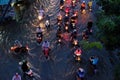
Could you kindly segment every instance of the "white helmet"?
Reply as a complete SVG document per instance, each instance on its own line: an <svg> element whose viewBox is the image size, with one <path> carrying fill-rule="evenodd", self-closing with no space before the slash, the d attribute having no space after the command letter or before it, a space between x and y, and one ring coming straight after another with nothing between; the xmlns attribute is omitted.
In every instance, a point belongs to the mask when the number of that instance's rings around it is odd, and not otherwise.
<svg viewBox="0 0 120 80"><path fill-rule="evenodd" d="M80 71L83 72L84 72L84 69L83 68L79 68Z"/></svg>
<svg viewBox="0 0 120 80"><path fill-rule="evenodd" d="M85 1L82 2L85 3Z"/></svg>

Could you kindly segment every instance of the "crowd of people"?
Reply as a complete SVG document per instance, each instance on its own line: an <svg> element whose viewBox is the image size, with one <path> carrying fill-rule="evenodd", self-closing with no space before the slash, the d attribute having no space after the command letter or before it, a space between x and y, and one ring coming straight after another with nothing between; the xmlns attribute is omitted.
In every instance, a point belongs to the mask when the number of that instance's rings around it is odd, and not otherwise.
<svg viewBox="0 0 120 80"><path fill-rule="evenodd" d="M78 22L79 10L76 9L77 4L80 4L80 5L81 11L80 9L80 14L83 14L83 10L86 10L87 3L84 0L81 4L80 3L78 0L69 0L71 1L69 6L67 5L66 7L65 1L67 2L67 0L61 0L60 1L60 11L57 17L57 26L56 35L58 42L58 44L60 40L60 44L64 39L63 33L64 34L65 33L69 33L70 35L70 43L72 43L73 47L75 47L74 55L78 57L77 60L78 60L79 57L79 60L81 60L80 57L81 56L83 52L82 53L82 49L79 44L78 27L80 26L77 26ZM40 26L39 25L36 29L36 37L38 38L36 38L39 44L41 44L41 41L42 43L42 50L46 58L48 59L50 49L51 49L49 40L42 41L42 37L44 37L42 30ZM84 40L88 40L90 34L91 35L92 33L93 21L91 20L90 19L87 23L86 29L84 31L83 29L82 35L82 39ZM89 60L90 62L90 64L93 68L96 73L97 71L97 66L99 59L97 56L91 56ZM83 67L82 69L81 67L77 70L76 75L77 79L79 79L84 80L86 72ZM24 62L21 67L23 72L25 72L29 70L29 67L27 66L27 62ZM13 76L13 79L11 80L21 80L21 76L17 73ZM47 29L47 30L51 27L50 24L49 20L46 20L45 22L45 26ZM88 7L90 10L91 12L92 8L92 0L90 0L88 3ZM41 21L43 17L44 19L42 12L39 17L39 20ZM17 47L20 47L21 45L17 40ZM37 39L41 39L40 41ZM43 12L45 11L40 11ZM16 44L15 45L16 47Z"/></svg>

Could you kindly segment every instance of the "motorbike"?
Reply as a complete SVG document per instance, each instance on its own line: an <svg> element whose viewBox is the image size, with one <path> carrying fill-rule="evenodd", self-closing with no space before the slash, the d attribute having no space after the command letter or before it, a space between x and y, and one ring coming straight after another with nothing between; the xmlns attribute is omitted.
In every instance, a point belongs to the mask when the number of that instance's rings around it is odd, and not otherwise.
<svg viewBox="0 0 120 80"><path fill-rule="evenodd" d="M91 30L93 29L88 29L88 34L91 35L93 31Z"/></svg>
<svg viewBox="0 0 120 80"><path fill-rule="evenodd" d="M64 20L65 24L67 22L69 22L69 16L67 15L65 15Z"/></svg>
<svg viewBox="0 0 120 80"><path fill-rule="evenodd" d="M93 71L93 72L95 75L98 71L97 67L98 61L99 60L98 57L94 56L91 56L89 59L90 62L90 66Z"/></svg>
<svg viewBox="0 0 120 80"><path fill-rule="evenodd" d="M57 44L60 45L62 44L62 38L60 36L57 40Z"/></svg>
<svg viewBox="0 0 120 80"><path fill-rule="evenodd" d="M90 13L92 10L92 6L88 6Z"/></svg>
<svg viewBox="0 0 120 80"><path fill-rule="evenodd" d="M76 29L76 24L75 23L71 23L71 27L72 29Z"/></svg>
<svg viewBox="0 0 120 80"><path fill-rule="evenodd" d="M86 14L86 10L84 9L82 9L81 12L82 14Z"/></svg>
<svg viewBox="0 0 120 80"><path fill-rule="evenodd" d="M50 21L48 20L46 20L45 25L48 30L50 27Z"/></svg>
<svg viewBox="0 0 120 80"><path fill-rule="evenodd" d="M51 50L47 47L44 47L44 50L43 51L46 58L47 60L49 55L49 50Z"/></svg>
<svg viewBox="0 0 120 80"><path fill-rule="evenodd" d="M37 33L37 37L36 40L39 45L42 41L42 33Z"/></svg>
<svg viewBox="0 0 120 80"><path fill-rule="evenodd" d="M83 40L88 40L89 36L88 37L88 32L87 31L83 31L82 34Z"/></svg>
<svg viewBox="0 0 120 80"><path fill-rule="evenodd" d="M73 8L76 6L76 0L72 0L71 4Z"/></svg>
<svg viewBox="0 0 120 80"><path fill-rule="evenodd" d="M60 38L58 37L61 37L62 32L60 27L57 31L56 36L56 37Z"/></svg>
<svg viewBox="0 0 120 80"><path fill-rule="evenodd" d="M65 10L65 16L69 16L69 14L70 8L68 6Z"/></svg>
<svg viewBox="0 0 120 80"><path fill-rule="evenodd" d="M63 10L64 6L62 5L60 5L60 10Z"/></svg>
<svg viewBox="0 0 120 80"><path fill-rule="evenodd" d="M69 32L68 31L68 29L69 29L67 25L65 27L65 31Z"/></svg>
<svg viewBox="0 0 120 80"><path fill-rule="evenodd" d="M62 22L62 16L61 15L57 17L57 22L59 26Z"/></svg>
<svg viewBox="0 0 120 80"><path fill-rule="evenodd" d="M77 75L76 76L77 80L84 80L85 74L85 73L84 69L80 68L79 69L77 72Z"/></svg>
<svg viewBox="0 0 120 80"><path fill-rule="evenodd" d="M38 17L39 21L43 20L44 16L44 14L42 10L39 10L38 15Z"/></svg>
<svg viewBox="0 0 120 80"><path fill-rule="evenodd" d="M24 63L25 65L24 60L20 62L19 61L19 65L22 67L20 69L23 73L24 78L28 80L28 79L31 80L35 80L34 72L33 71L30 67L29 64L28 66L26 62L27 69L24 71L22 66ZM25 66L24 65L24 67L25 67Z"/></svg>
<svg viewBox="0 0 120 80"><path fill-rule="evenodd" d="M72 16L70 20L71 23L76 23L77 21L76 17L74 16Z"/></svg>
<svg viewBox="0 0 120 80"><path fill-rule="evenodd" d="M64 30L67 32L69 32L69 22L66 22L65 25Z"/></svg>
<svg viewBox="0 0 120 80"><path fill-rule="evenodd" d="M75 56L75 60L79 62L81 61L81 57L80 59L81 54L76 54Z"/></svg>
<svg viewBox="0 0 120 80"><path fill-rule="evenodd" d="M60 10L63 10L64 4L64 0L60 0Z"/></svg>
<svg viewBox="0 0 120 80"><path fill-rule="evenodd" d="M72 41L72 46L74 47L78 47L79 46L78 41L77 39L73 38Z"/></svg>
<svg viewBox="0 0 120 80"><path fill-rule="evenodd" d="M18 55L24 53L28 53L29 49L28 46L23 46L19 47L14 45L14 46L11 47L10 50L12 52L16 55Z"/></svg>
<svg viewBox="0 0 120 80"><path fill-rule="evenodd" d="M78 11L74 11L73 14L73 15L75 18L76 21L78 18Z"/></svg>
<svg viewBox="0 0 120 80"><path fill-rule="evenodd" d="M75 60L79 62L81 61L81 56L82 52L80 48L79 52L75 51L74 54Z"/></svg>

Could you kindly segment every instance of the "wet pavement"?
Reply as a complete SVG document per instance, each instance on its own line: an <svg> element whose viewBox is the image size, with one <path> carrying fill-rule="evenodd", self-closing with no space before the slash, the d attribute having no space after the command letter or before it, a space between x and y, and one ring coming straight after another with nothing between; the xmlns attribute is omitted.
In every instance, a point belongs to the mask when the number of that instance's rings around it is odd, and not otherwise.
<svg viewBox="0 0 120 80"><path fill-rule="evenodd" d="M65 36L65 43L62 45L57 45L56 42L56 29L57 27L55 23L57 22L55 21L58 11L59 8L56 8L57 11L55 13L54 9L53 9L49 12L50 16L51 24L52 25L50 30L48 32L44 26L44 20L39 24L43 26L43 32L44 34L43 41L46 40L50 41L51 47L50 55L50 59L48 60L47 61L42 51L41 46L42 45L38 46L36 42L35 32L37 21L35 24L34 22L38 19L34 20L33 18L33 22L28 20L28 23L20 24L13 22L6 26L0 26L0 66L0 80L11 80L13 75L17 72L21 74L22 75L21 71L19 68L19 61L21 61L22 60L18 59L10 53L9 52L10 47L13 45L15 39L20 40L23 45L28 45L30 49L30 54L32 55L27 57L28 60L31 64L34 72L36 72L42 78L39 80L76 80L76 70L80 67L84 68L86 72L86 79L89 80L113 80L112 73L112 66L109 61L107 51L106 53L105 49L101 50L96 49L92 49L88 51L83 51L82 58L83 56L83 60L82 63L78 63L74 61L73 55L74 49L70 47L70 43L68 39L67 40ZM88 12L88 10L86 14L82 14L79 12L79 15L77 27L79 35L78 37L80 42L82 39L81 33L86 27L88 20L91 19L95 22L96 19L94 15L95 12ZM90 74L88 70L89 66L87 65L89 64L88 60L91 55L96 55L100 57L99 67L98 68L99 70L99 74L95 75ZM52 7L49 7L48 10L49 10L52 8L55 8L55 6L59 0L50 0L52 1L52 3L48 5ZM91 41L96 41L95 35L91 35L89 39ZM77 9L79 11L81 7L77 6L76 10ZM95 30L96 29L96 25L94 24L93 30ZM93 5L94 6L93 11L95 8L95 1ZM33 11L34 14L36 12L34 11ZM33 9L32 7L31 11L32 13L32 8ZM54 5L54 6L52 6L50 5ZM77 3L78 4L79 6L79 3Z"/></svg>

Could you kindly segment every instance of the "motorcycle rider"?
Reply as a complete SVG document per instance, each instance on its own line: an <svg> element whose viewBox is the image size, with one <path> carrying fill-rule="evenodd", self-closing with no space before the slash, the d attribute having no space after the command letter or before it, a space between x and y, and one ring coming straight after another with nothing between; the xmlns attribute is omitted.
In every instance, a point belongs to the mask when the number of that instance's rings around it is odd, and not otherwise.
<svg viewBox="0 0 120 80"><path fill-rule="evenodd" d="M79 48L75 50L74 54L77 55L81 55L82 54L82 50Z"/></svg>
<svg viewBox="0 0 120 80"><path fill-rule="evenodd" d="M20 41L16 40L15 39L14 46L18 47L22 47L22 43L21 45Z"/></svg>
<svg viewBox="0 0 120 80"><path fill-rule="evenodd" d="M42 45L43 51L44 49L45 48L49 48L50 50L50 42L48 41L44 41Z"/></svg>
<svg viewBox="0 0 120 80"><path fill-rule="evenodd" d="M50 21L48 20L46 20L45 23L46 28L49 29L50 27Z"/></svg>
<svg viewBox="0 0 120 80"><path fill-rule="evenodd" d="M93 24L92 20L89 20L87 24L87 28L89 33L93 32L92 31L91 29Z"/></svg>
<svg viewBox="0 0 120 80"><path fill-rule="evenodd" d="M77 36L77 30L75 28L71 34L71 40L75 38L76 40Z"/></svg>
<svg viewBox="0 0 120 80"><path fill-rule="evenodd" d="M65 15L68 15L69 16L70 9L71 8L67 7L65 9Z"/></svg>
<svg viewBox="0 0 120 80"><path fill-rule="evenodd" d="M42 38L42 31L41 27L37 27L36 30L37 38L39 35L40 33Z"/></svg>
<svg viewBox="0 0 120 80"><path fill-rule="evenodd" d="M96 56L91 56L90 59L90 64L93 65L94 69L96 69L96 65L98 64L99 58Z"/></svg>
<svg viewBox="0 0 120 80"><path fill-rule="evenodd" d="M64 4L64 0L60 0L60 5L63 5Z"/></svg>
<svg viewBox="0 0 120 80"><path fill-rule="evenodd" d="M62 16L60 12L57 16L57 23L61 24L62 22Z"/></svg>
<svg viewBox="0 0 120 80"><path fill-rule="evenodd" d="M90 0L88 3L88 8L91 9L92 7L92 2L93 4L92 0Z"/></svg>
<svg viewBox="0 0 120 80"><path fill-rule="evenodd" d="M84 0L81 5L81 12L85 9L86 5Z"/></svg>
<svg viewBox="0 0 120 80"><path fill-rule="evenodd" d="M65 24L67 22L69 22L69 16L67 15L65 15L64 20Z"/></svg>
<svg viewBox="0 0 120 80"><path fill-rule="evenodd" d="M76 4L76 0L72 0L71 3L73 10L75 8Z"/></svg>
<svg viewBox="0 0 120 80"><path fill-rule="evenodd" d="M20 50L22 46L23 45L19 42L21 41L15 40L14 44L15 45L11 47L11 51L13 51L17 53L18 52L20 52Z"/></svg>
<svg viewBox="0 0 120 80"><path fill-rule="evenodd" d="M63 9L64 1L65 0L60 0L60 9Z"/></svg>
<svg viewBox="0 0 120 80"><path fill-rule="evenodd" d="M21 80L21 76L17 73L13 76L12 80Z"/></svg>
<svg viewBox="0 0 120 80"><path fill-rule="evenodd" d="M28 61L26 60L24 60L21 66L21 68L24 73L29 71L30 69L30 67L28 65Z"/></svg>
<svg viewBox="0 0 120 80"><path fill-rule="evenodd" d="M83 68L79 68L77 72L77 77L81 79L79 80L84 80L85 74L85 70Z"/></svg>
<svg viewBox="0 0 120 80"><path fill-rule="evenodd" d="M58 27L57 32L56 34L58 38L61 38L62 30L61 31L61 27L62 26Z"/></svg>

